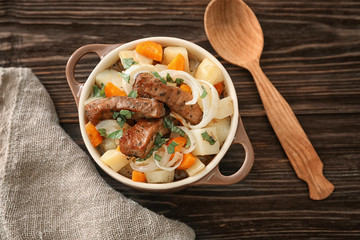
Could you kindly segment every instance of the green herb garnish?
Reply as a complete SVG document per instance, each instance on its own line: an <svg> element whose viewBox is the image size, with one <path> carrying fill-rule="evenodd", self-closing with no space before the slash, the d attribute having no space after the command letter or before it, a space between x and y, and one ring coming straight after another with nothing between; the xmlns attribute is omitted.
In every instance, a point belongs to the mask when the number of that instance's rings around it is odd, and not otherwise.
<svg viewBox="0 0 360 240"><path fill-rule="evenodd" d="M167 73L166 77L166 81L172 83L174 82L169 73Z"/></svg>
<svg viewBox="0 0 360 240"><path fill-rule="evenodd" d="M202 138L206 141L209 142L210 145L214 145L216 142L213 137L209 135L207 131L206 131L202 133L201 134Z"/></svg>
<svg viewBox="0 0 360 240"><path fill-rule="evenodd" d="M119 126L122 127L123 127L126 121L127 120L123 117L119 117L117 118L116 119L116 120Z"/></svg>
<svg viewBox="0 0 360 240"><path fill-rule="evenodd" d="M165 127L171 130L171 132L177 133L182 136L185 136L185 132L176 126L175 125L172 120L170 116L168 116L164 119L164 123Z"/></svg>
<svg viewBox="0 0 360 240"><path fill-rule="evenodd" d="M202 99L206 97L207 96L207 92L204 86L201 86L203 90L203 92L201 96L199 97Z"/></svg>
<svg viewBox="0 0 360 240"><path fill-rule="evenodd" d="M123 133L123 129L121 129L116 131L115 131L109 134L107 137L113 139L120 139L122 137Z"/></svg>
<svg viewBox="0 0 360 240"><path fill-rule="evenodd" d="M166 84L166 80L162 77L160 76L158 72L154 71L152 72L154 76L160 80L163 84Z"/></svg>
<svg viewBox="0 0 360 240"><path fill-rule="evenodd" d="M117 119L117 117L121 114L118 112L113 112L113 117L112 115L113 119Z"/></svg>
<svg viewBox="0 0 360 240"><path fill-rule="evenodd" d="M191 144L191 142L187 134L186 136L186 142L187 140L185 147L185 149L189 148Z"/></svg>
<svg viewBox="0 0 360 240"><path fill-rule="evenodd" d="M133 112L132 112L128 110L122 110L118 113L121 113L119 114L123 116L127 119L131 119L132 118Z"/></svg>
<svg viewBox="0 0 360 240"><path fill-rule="evenodd" d="M128 95L128 97L137 98L137 94L138 95L136 90L131 90L131 91Z"/></svg>
<svg viewBox="0 0 360 240"><path fill-rule="evenodd" d="M138 158L135 160L138 162L142 162L146 160L148 158L142 158L144 159Z"/></svg>
<svg viewBox="0 0 360 240"><path fill-rule="evenodd" d="M163 138L163 135L162 134L158 132L156 135L154 143L154 145L159 147L159 148L168 141L168 138Z"/></svg>
<svg viewBox="0 0 360 240"><path fill-rule="evenodd" d="M176 84L179 85L185 80L181 78L176 78L175 81Z"/></svg>
<svg viewBox="0 0 360 240"><path fill-rule="evenodd" d="M168 138L163 138L163 135L162 134L158 132L156 135L154 145L155 145L150 151L147 156L143 159L136 159L136 161L140 162L144 161L150 157L153 153L155 151L159 149L164 144L168 141Z"/></svg>
<svg viewBox="0 0 360 240"><path fill-rule="evenodd" d="M179 144L174 141L170 143L167 148L167 152L170 154L174 153L175 151L175 147Z"/></svg>
<svg viewBox="0 0 360 240"><path fill-rule="evenodd" d="M101 136L106 137L106 129L100 128L98 130Z"/></svg>
<svg viewBox="0 0 360 240"><path fill-rule="evenodd" d="M160 162L162 158L160 158L162 157L157 154L154 154L154 159Z"/></svg>
<svg viewBox="0 0 360 240"><path fill-rule="evenodd" d="M128 110L122 110L119 112L114 112L112 117L114 118L112 119L116 119L117 122L120 127L123 127L127 119L131 119L133 114L134 114L134 113Z"/></svg>
<svg viewBox="0 0 360 240"><path fill-rule="evenodd" d="M131 67L132 65L137 64L134 60L133 58L124 58L123 60L122 58L123 66L126 70L127 69Z"/></svg>
<svg viewBox="0 0 360 240"><path fill-rule="evenodd" d="M120 73L122 72L119 73L124 80L128 83L130 83L130 75L125 73Z"/></svg>
<svg viewBox="0 0 360 240"><path fill-rule="evenodd" d="M104 97L104 98L106 97L105 92L105 86L102 82L101 84L101 88L100 88L96 85L93 86L93 96L96 97Z"/></svg>

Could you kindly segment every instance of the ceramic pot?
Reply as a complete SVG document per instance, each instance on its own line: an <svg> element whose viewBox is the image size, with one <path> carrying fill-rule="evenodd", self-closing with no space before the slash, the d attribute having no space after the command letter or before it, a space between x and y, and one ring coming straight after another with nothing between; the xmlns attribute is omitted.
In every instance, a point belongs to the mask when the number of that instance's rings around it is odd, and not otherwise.
<svg viewBox="0 0 360 240"><path fill-rule="evenodd" d="M228 185L236 183L244 179L251 170L254 160L254 152L245 130L239 114L237 96L232 80L226 70L216 58L206 50L191 42L177 38L165 37L153 37L136 40L125 44L92 44L81 47L74 52L69 59L66 68L66 75L68 83L78 107L79 121L82 137L89 152L95 161L105 172L118 181L126 185L137 189L158 192L175 191L189 186L200 185ZM95 83L95 78L97 74L109 67L119 60L118 52L124 50L134 50L137 44L148 40L156 42L164 46L180 46L184 47L194 56L200 60L204 58L208 58L220 68L223 74L225 87L226 91L233 101L234 112L231 118L231 124L228 136L221 148L220 151L202 171L190 177L169 183L156 184L135 182L128 178L114 171L100 160L100 153L93 147L88 138L85 129L85 115L84 102L90 94ZM219 163L232 144L241 144L245 152L245 158L240 169L230 176L224 176L219 169ZM101 60L93 70L84 84L80 83L75 79L74 70L79 60L87 53L97 53Z"/></svg>

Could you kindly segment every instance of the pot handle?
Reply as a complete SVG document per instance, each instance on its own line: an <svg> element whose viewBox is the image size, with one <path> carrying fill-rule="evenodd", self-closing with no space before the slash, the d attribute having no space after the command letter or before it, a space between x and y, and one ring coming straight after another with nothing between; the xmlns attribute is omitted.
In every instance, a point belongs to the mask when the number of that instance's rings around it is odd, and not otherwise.
<svg viewBox="0 0 360 240"><path fill-rule="evenodd" d="M235 137L232 144L240 144L244 147L245 153L245 159L241 167L238 171L233 174L229 176L225 176L220 172L219 165L212 171L204 177L191 185L229 185L234 184L240 181L246 177L249 173L253 165L254 161L254 152L250 141L247 135L240 116L239 115L238 126L236 132Z"/></svg>
<svg viewBox="0 0 360 240"><path fill-rule="evenodd" d="M100 58L101 59L105 56L111 51L121 45L122 44L88 44L90 45L85 45L77 49L70 57L66 65L66 69L65 70L67 81L75 100L77 107L78 105L84 83L79 83L75 78L74 72L76 65L78 62L85 54L90 53L96 53Z"/></svg>

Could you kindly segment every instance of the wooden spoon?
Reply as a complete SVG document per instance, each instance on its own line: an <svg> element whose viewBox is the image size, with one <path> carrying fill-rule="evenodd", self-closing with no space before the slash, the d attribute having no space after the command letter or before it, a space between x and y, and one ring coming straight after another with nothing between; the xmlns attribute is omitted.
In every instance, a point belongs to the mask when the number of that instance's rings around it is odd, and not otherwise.
<svg viewBox="0 0 360 240"><path fill-rule="evenodd" d="M323 165L315 150L301 126L289 105L268 79L260 67L259 62L263 47L264 42L262 29L255 15L249 7L241 0L212 0L206 8L204 19L206 33L211 44L218 54L231 63L246 68L252 74L269 120L282 146L299 178L304 180L308 185L311 199L318 200L327 198L333 192L334 186L323 176Z"/></svg>

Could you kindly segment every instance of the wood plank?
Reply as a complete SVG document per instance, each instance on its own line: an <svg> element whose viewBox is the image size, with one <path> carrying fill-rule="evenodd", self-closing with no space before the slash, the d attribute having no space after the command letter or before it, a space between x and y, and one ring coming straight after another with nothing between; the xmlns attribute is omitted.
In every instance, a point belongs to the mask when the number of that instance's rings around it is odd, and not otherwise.
<svg viewBox="0 0 360 240"><path fill-rule="evenodd" d="M196 43L212 53L222 62L232 78L238 95L240 113L255 151L255 164L249 176L242 182L229 186L204 186L190 187L176 193L158 194L136 191L113 180L97 167L102 177L116 190L159 214L185 222L195 229L198 239L360 239L360 191L358 186L360 181L360 121L360 2L352 0L296 1L272 0L245 0L257 16L264 31L265 43L261 63L263 70L291 106L318 153L324 164L324 173L335 186L335 191L326 201L316 202L309 199L306 184L297 178L266 117L253 80L248 72L224 61L215 52L207 40L202 21L205 8L209 1L192 0L146 1L142 0L113 2L104 0L58 1L52 0L48 1L0 0L0 67L19 66L30 67L47 89L56 107L61 125L73 140L86 152L78 125L77 109L65 79L65 65L72 52L82 45L94 43L114 43L125 42L144 37L163 35L182 38ZM233 146L220 164L223 174L230 174L238 169L244 156L241 146ZM99 60L93 53L83 58L76 67L76 78L83 83Z"/></svg>

